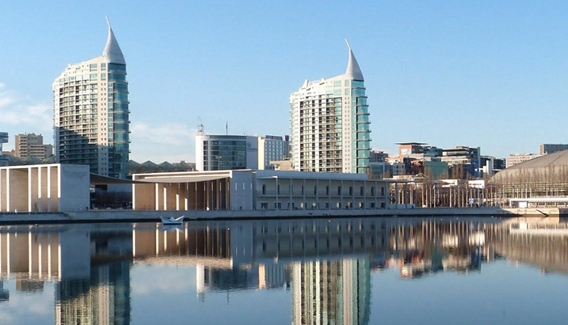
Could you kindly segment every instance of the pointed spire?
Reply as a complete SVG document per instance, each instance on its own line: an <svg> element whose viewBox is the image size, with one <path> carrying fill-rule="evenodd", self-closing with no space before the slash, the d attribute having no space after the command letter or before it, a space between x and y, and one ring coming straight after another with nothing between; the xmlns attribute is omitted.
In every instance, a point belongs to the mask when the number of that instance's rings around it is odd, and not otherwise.
<svg viewBox="0 0 568 325"><path fill-rule="evenodd" d="M107 42L105 48L103 52L103 56L108 59L108 62L122 64L126 64L123 54L117 41L112 30L110 23L107 16L104 16L107 22L108 28L108 35Z"/></svg>
<svg viewBox="0 0 568 325"><path fill-rule="evenodd" d="M353 53L349 43L347 39L345 39L345 41L348 47L349 51L349 59L347 68L346 73L346 75L354 80L357 80L364 81L364 78L356 59Z"/></svg>

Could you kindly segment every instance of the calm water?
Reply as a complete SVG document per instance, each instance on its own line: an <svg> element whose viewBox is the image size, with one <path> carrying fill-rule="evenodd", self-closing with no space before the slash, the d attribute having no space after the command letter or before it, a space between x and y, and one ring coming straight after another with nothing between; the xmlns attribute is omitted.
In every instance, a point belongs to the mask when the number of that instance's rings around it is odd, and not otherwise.
<svg viewBox="0 0 568 325"><path fill-rule="evenodd" d="M568 291L568 231L565 223L552 222L538 227L512 224L510 220L454 218L423 219L365 218L357 219L216 222L185 223L182 227L166 229L155 223L55 226L20 226L0 227L0 324L396 324L567 324L566 296Z"/></svg>

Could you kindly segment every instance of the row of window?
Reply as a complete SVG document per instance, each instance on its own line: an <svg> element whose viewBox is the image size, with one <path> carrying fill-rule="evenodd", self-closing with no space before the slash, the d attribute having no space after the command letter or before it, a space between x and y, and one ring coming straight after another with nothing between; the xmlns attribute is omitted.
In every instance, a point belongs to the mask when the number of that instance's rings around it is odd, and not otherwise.
<svg viewBox="0 0 568 325"><path fill-rule="evenodd" d="M359 189L359 195L364 197L365 193L365 187L361 186ZM266 196L267 190L267 185L263 183L262 188L262 194ZM313 185L313 195L318 195L318 189L317 185ZM380 186L380 196L385 196L385 188ZM354 192L353 190L353 186L349 186L348 190L349 194L348 195L352 196ZM338 185L337 190L337 195L342 195L342 187ZM330 195L330 186L326 184L326 190L325 195ZM370 195L373 196L375 195L375 187L370 187ZM277 194L279 195L281 194L280 187L280 183L277 186ZM305 191L304 184L301 187L301 194L304 195ZM289 188L291 194L293 191L293 184Z"/></svg>
<svg viewBox="0 0 568 325"><path fill-rule="evenodd" d="M319 209L355 209L355 204L352 202L347 202L343 207L339 201L335 205L331 206L329 202L318 202L320 203L312 202L311 204L306 202L301 202L297 207L294 202L287 202L284 209L289 210L299 210L310 209L314 210ZM359 202L356 204L356 208L361 209L375 209L379 207L383 209L386 207L384 202L377 206L374 202L369 202L366 208L364 202ZM274 209L279 210L283 209L282 202L274 202L270 208ZM260 209L265 210L269 209L269 204L266 202L260 202Z"/></svg>

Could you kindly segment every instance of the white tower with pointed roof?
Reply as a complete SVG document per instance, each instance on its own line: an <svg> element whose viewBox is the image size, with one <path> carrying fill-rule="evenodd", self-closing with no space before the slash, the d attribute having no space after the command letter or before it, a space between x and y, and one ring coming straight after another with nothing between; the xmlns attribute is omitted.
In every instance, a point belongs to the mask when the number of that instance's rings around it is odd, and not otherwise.
<svg viewBox="0 0 568 325"><path fill-rule="evenodd" d="M76 64L69 65L53 83L54 118L54 142L56 158L59 163L85 164L90 166L91 173L112 177L125 178L128 174L129 148L129 113L128 84L126 80L126 63L122 52L107 17L108 33L108 39L102 55L93 59Z"/></svg>
<svg viewBox="0 0 568 325"><path fill-rule="evenodd" d="M311 82L306 80L299 90L290 95L292 158L295 170L302 171L352 173L368 173L370 147L370 125L367 98L365 94L364 77L349 44L346 39L349 55L347 69L345 74L328 79L323 79Z"/></svg>

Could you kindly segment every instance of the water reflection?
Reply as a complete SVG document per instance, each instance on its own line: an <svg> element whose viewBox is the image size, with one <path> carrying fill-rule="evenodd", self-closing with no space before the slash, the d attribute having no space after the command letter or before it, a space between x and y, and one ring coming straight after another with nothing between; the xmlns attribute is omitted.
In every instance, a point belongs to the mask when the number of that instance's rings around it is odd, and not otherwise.
<svg viewBox="0 0 568 325"><path fill-rule="evenodd" d="M195 268L195 294L202 303L208 294L250 290L287 290L291 298L289 323L298 324L369 324L372 296L371 273L395 268L401 279L414 279L444 272L478 273L485 264L503 258L539 267L544 272L568 273L568 227L561 221L522 224L517 220L488 220L474 219L453 220L452 219L359 219L301 220L185 223L182 227L164 228L159 224L113 224L64 226L0 227L0 309L10 305L11 293L3 286L8 281L15 281L16 294L38 295L44 291L45 283L53 283L55 324L131 324L132 309L131 272L138 265L188 265Z"/></svg>

